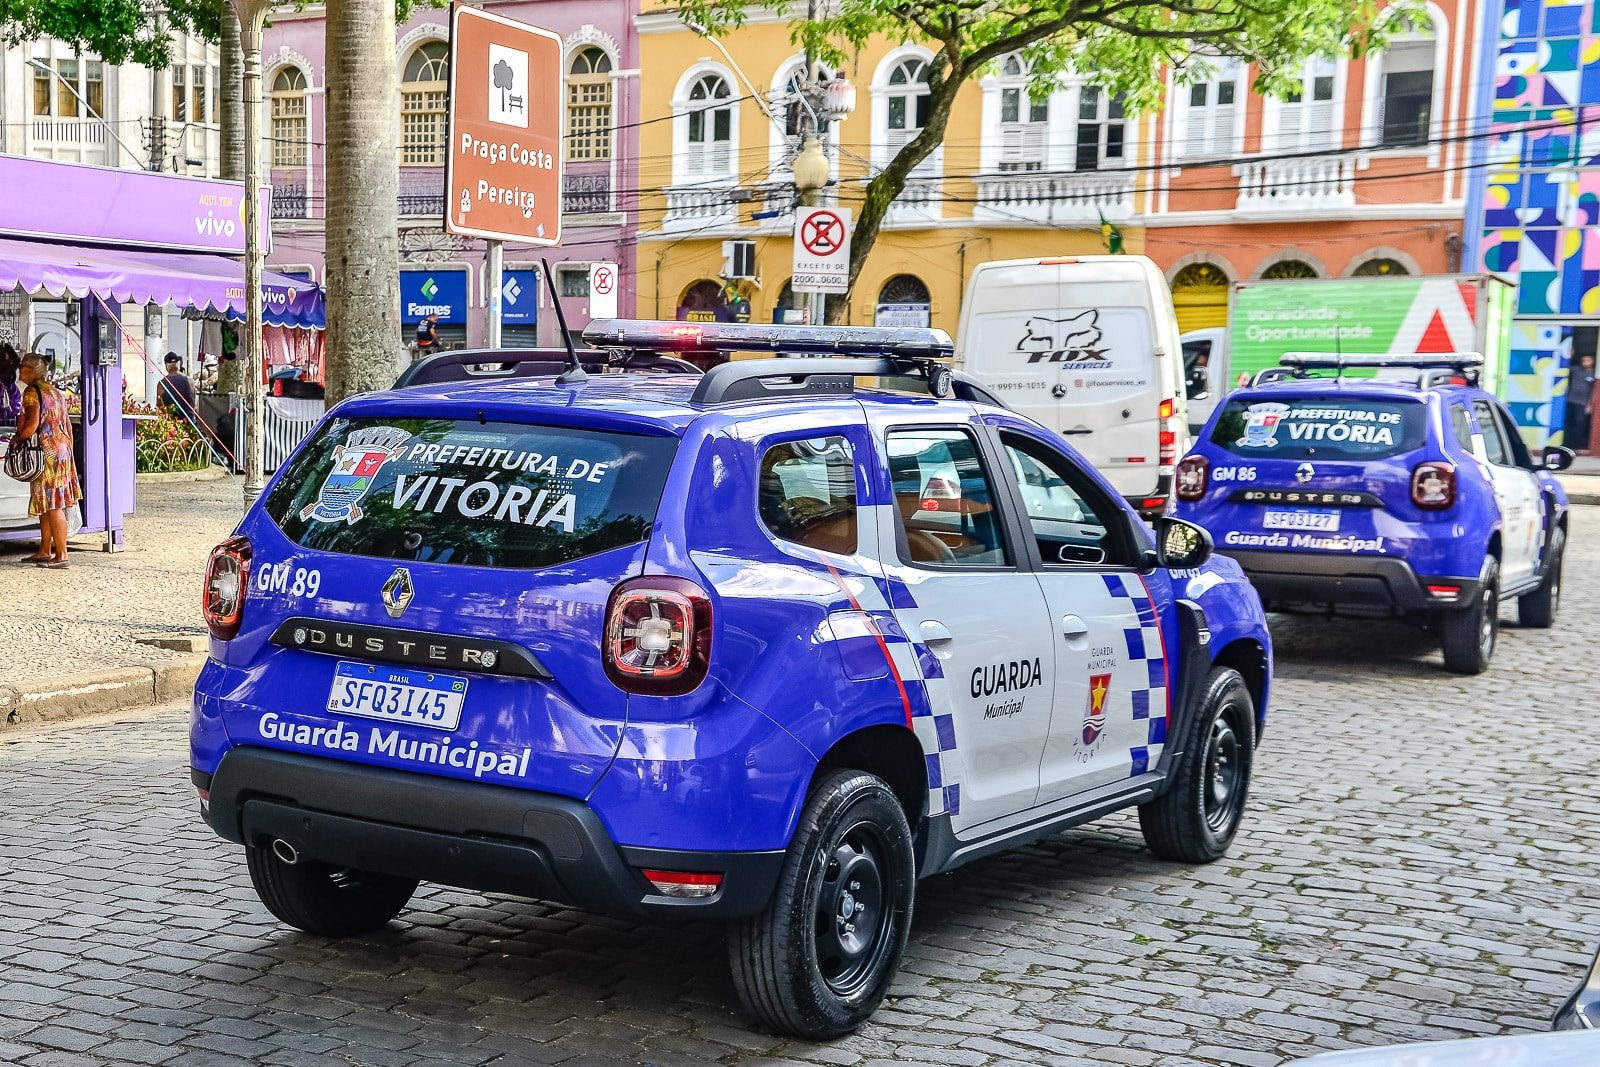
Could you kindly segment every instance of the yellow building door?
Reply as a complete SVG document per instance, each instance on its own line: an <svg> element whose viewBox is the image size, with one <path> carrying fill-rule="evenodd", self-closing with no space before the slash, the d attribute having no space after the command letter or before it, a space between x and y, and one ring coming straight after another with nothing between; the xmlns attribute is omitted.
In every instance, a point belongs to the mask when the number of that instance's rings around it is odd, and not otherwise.
<svg viewBox="0 0 1600 1067"><path fill-rule="evenodd" d="M1212 264L1196 263L1185 267L1174 277L1171 288L1175 310L1180 332L1227 325L1229 290L1229 280L1221 270Z"/></svg>

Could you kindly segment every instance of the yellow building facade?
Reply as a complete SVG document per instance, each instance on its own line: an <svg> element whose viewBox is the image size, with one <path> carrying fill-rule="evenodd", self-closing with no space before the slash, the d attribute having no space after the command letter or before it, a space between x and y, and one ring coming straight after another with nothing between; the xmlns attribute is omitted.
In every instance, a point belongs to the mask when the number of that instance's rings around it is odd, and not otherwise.
<svg viewBox="0 0 1600 1067"><path fill-rule="evenodd" d="M647 4L639 16L640 94L637 287L639 315L667 318L783 321L786 311L806 306L790 289L795 219L792 164L804 125L794 86L805 65L788 22L763 12L718 42L685 28L672 8ZM893 209L848 299L851 324L930 324L955 333L966 280L982 261L1104 252L1101 217L1119 226L1128 252L1143 251L1145 232L1135 224L1145 195L1136 163L1157 122L1124 116L1117 101L1085 79L1069 78L1044 102L1030 99L1021 58L1009 57L962 88L942 146L918 170ZM924 71L933 54L916 43L884 40L860 51L834 75L856 87L856 109L846 118L829 124L822 139L835 179L822 201L858 212L867 179L917 133L928 103Z"/></svg>

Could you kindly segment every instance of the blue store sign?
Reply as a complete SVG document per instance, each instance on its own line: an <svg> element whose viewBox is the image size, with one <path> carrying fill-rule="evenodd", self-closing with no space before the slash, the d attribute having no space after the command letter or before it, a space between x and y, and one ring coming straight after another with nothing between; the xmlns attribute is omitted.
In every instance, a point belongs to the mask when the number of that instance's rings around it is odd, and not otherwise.
<svg viewBox="0 0 1600 1067"><path fill-rule="evenodd" d="M502 322L506 325L536 325L540 281L538 270L508 270L503 273L502 287Z"/></svg>
<svg viewBox="0 0 1600 1067"><path fill-rule="evenodd" d="M441 270L437 271L405 270L400 273L401 319L404 324L414 324L430 313L437 312L441 324L465 324L467 320L467 276L464 270Z"/></svg>

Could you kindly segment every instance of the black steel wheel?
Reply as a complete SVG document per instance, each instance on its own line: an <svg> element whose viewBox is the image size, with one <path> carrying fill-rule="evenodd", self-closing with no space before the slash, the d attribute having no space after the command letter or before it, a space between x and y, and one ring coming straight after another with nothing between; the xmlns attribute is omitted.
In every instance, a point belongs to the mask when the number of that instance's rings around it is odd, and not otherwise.
<svg viewBox="0 0 1600 1067"><path fill-rule="evenodd" d="M1479 596L1470 607L1443 613L1441 620L1441 642L1446 670L1460 674L1479 674L1488 669L1496 644L1499 626L1499 566L1497 560L1491 558L1486 562Z"/></svg>
<svg viewBox="0 0 1600 1067"><path fill-rule="evenodd" d="M1550 628L1554 623L1559 610L1566 533L1558 527L1554 532L1546 549L1548 562L1544 576L1538 588L1518 599L1518 619L1521 626L1528 628Z"/></svg>
<svg viewBox="0 0 1600 1067"><path fill-rule="evenodd" d="M1181 754L1176 757L1169 786L1158 798L1139 807L1140 825L1148 847L1160 858L1190 863L1210 863L1225 854L1238 830L1248 794L1255 744L1255 705L1247 686L1237 670L1216 666L1207 677L1200 702L1183 729Z"/></svg>
<svg viewBox="0 0 1600 1067"><path fill-rule="evenodd" d="M774 897L761 914L731 926L729 944L734 983L748 1013L779 1033L815 1040L838 1038L860 1027L878 1006L892 981L908 936L915 893L913 837L899 800L881 778L859 771L836 771L816 782L789 849Z"/></svg>

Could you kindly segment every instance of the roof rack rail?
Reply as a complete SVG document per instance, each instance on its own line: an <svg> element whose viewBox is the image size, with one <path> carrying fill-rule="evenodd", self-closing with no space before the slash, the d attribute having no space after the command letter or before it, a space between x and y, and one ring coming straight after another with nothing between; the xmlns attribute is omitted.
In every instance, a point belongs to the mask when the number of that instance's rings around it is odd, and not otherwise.
<svg viewBox="0 0 1600 1067"><path fill-rule="evenodd" d="M392 388L451 382L500 380L558 375L569 368L569 357L565 349L462 349L434 353L417 359L401 373ZM688 361L653 351L608 351L596 349L578 354L585 371L593 374L629 372L680 374L700 374L700 369Z"/></svg>

